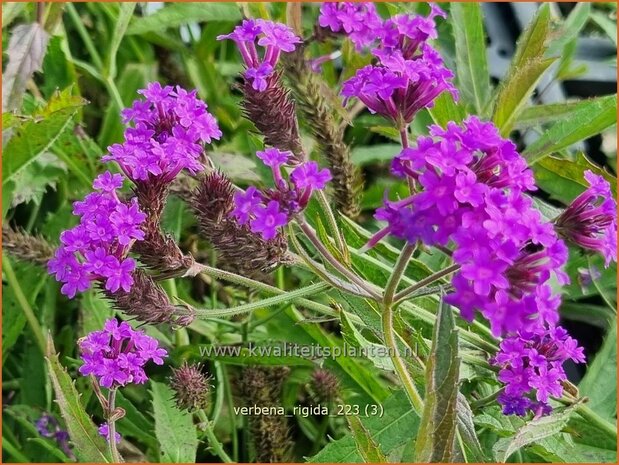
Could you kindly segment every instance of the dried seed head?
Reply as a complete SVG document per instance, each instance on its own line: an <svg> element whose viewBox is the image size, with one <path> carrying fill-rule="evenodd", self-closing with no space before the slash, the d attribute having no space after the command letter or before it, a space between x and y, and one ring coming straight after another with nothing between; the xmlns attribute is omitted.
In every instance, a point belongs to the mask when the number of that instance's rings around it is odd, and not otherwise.
<svg viewBox="0 0 619 465"><path fill-rule="evenodd" d="M195 263L193 256L183 254L176 242L170 235L165 235L161 230L160 222L167 197L169 183L156 179L146 181L137 181L135 191L140 207L147 215L143 228L145 235L144 240L135 242L132 250L140 256L140 261L150 268L156 271L159 277L165 277L180 276Z"/></svg>
<svg viewBox="0 0 619 465"><path fill-rule="evenodd" d="M256 455L255 462L260 463L277 463L289 461L292 447L292 443L286 417L275 415L250 416L250 426ZM281 397L283 384L290 371L288 367L255 367L245 367L242 371L239 383L242 398L247 406L275 407L281 405Z"/></svg>
<svg viewBox="0 0 619 465"><path fill-rule="evenodd" d="M318 368L311 374L310 390L318 402L323 403L327 403L335 401L339 397L340 391L340 386L338 378L332 373L326 369Z"/></svg>
<svg viewBox="0 0 619 465"><path fill-rule="evenodd" d="M170 378L170 385L174 392L175 401L179 409L185 409L189 411L193 411L207 408L210 388L210 377L206 375L202 372L200 364L194 364L190 365L186 362L178 369L172 368L172 375Z"/></svg>
<svg viewBox="0 0 619 465"><path fill-rule="evenodd" d="M202 235L211 243L218 253L219 266L246 276L259 277L271 271L281 264L287 262L287 243L285 236L281 234L270 240L265 240L258 234L254 233L245 225L240 225L230 214L234 206L233 194L234 188L228 178L220 172L215 171L203 177L194 193L191 204L199 219Z"/></svg>
<svg viewBox="0 0 619 465"><path fill-rule="evenodd" d="M304 57L304 49L301 45L294 52L284 55L282 59L287 79L299 109L313 136L317 143L319 150L328 162L330 170L333 176L332 185L334 189L334 196L338 209L344 214L354 219L360 214L360 200L363 188L363 179L360 171L353 163L351 158L350 149L344 141L344 131L336 117L337 113L332 103L327 96L330 91L325 82L321 80L320 75L313 72Z"/></svg>
<svg viewBox="0 0 619 465"><path fill-rule="evenodd" d="M2 232L2 243L3 249L7 251L12 255L19 259L39 264L44 265L54 256L54 249L46 240L39 236L30 235L24 231L19 230L15 230L8 226L3 225Z"/></svg>
<svg viewBox="0 0 619 465"><path fill-rule="evenodd" d="M244 98L242 104L246 116L264 136L266 145L273 146L283 151L290 150L295 156L292 162L300 163L307 158L302 147L295 110L295 103L290 97L289 92L281 85L280 73L274 73L267 80L267 88L263 91L254 90L250 82L245 81L242 87Z"/></svg>
<svg viewBox="0 0 619 465"><path fill-rule="evenodd" d="M193 321L195 314L194 309L188 306L175 306L171 304L167 295L153 280L138 268L133 274L134 283L129 292L125 292L121 289L114 293L104 290L107 298L111 300L115 307L143 322L153 324L167 323L179 326L188 326Z"/></svg>

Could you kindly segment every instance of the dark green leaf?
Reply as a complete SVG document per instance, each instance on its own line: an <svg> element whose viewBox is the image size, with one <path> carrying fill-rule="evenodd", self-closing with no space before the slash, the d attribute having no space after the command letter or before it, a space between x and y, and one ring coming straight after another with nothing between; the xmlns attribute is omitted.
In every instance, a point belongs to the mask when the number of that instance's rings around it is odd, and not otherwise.
<svg viewBox="0 0 619 465"><path fill-rule="evenodd" d="M570 204L576 197L590 186L584 177L584 172L589 169L596 174L603 176L610 184L614 196L616 196L616 187L617 183L616 178L592 163L582 154L578 154L574 161L566 159L562 159L554 157L547 157L541 160L533 166L534 173L538 186L551 195L551 197L562 202L566 205Z"/></svg>
<svg viewBox="0 0 619 465"><path fill-rule="evenodd" d="M234 22L242 20L240 11L234 3L211 3L189 2L187 3L169 3L162 9L148 16L135 19L128 28L127 34L143 34L149 32L159 32L168 28L177 27L192 22L217 21L227 21Z"/></svg>
<svg viewBox="0 0 619 465"><path fill-rule="evenodd" d="M383 454L379 446L368 430L362 422L359 416L347 416L346 418L352 433L358 452L366 463L386 463L387 459Z"/></svg>
<svg viewBox="0 0 619 465"><path fill-rule="evenodd" d="M482 114L490 95L490 86L486 52L486 43L483 24L481 4L477 3L453 2L450 6L450 18L454 34L456 53L456 63L458 86L462 99L471 104L477 114Z"/></svg>
<svg viewBox="0 0 619 465"><path fill-rule="evenodd" d="M613 421L617 410L617 336L616 319L613 319L613 323L610 325L609 332L606 336L602 347L588 367L586 374L579 384L580 395L587 396L589 399L588 406L602 416Z"/></svg>
<svg viewBox="0 0 619 465"><path fill-rule="evenodd" d="M172 390L166 385L162 383L151 381L151 390L153 410L153 415L155 419L155 433L160 445L161 461L175 463L194 463L196 459L196 454L198 443L197 433L190 414L177 408L174 404Z"/></svg>
<svg viewBox="0 0 619 465"><path fill-rule="evenodd" d="M97 428L85 411L80 402L79 395L75 388L74 384L67 372L61 365L55 350L51 334L48 338L47 356L48 368L56 396L56 400L66 424L69 435L75 447L74 450L82 462L110 462L108 451L105 441L98 433Z"/></svg>
<svg viewBox="0 0 619 465"><path fill-rule="evenodd" d="M430 355L426 364L426 387L424 399L424 407L418 436L416 442L416 462L450 462L453 458L457 427L457 406L459 379L458 335L452 310L448 304L441 302L435 326Z"/></svg>
<svg viewBox="0 0 619 465"><path fill-rule="evenodd" d="M572 113L569 118L559 121L553 125L537 140L523 151L523 155L531 165L535 163L554 152L562 150L577 142L585 140L605 130L617 122L617 97L615 95L607 99L597 99L591 102L592 104L582 108Z"/></svg>

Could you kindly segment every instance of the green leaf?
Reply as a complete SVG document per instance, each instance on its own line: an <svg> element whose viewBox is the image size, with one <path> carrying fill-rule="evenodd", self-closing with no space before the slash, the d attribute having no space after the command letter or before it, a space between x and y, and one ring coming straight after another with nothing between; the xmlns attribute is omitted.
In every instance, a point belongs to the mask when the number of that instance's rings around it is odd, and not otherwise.
<svg viewBox="0 0 619 465"><path fill-rule="evenodd" d="M605 96L591 99L573 102L552 104L531 106L524 109L515 122L516 128L527 128L535 126L548 124L570 119L573 114L583 111L587 111L593 114L600 104L604 105L606 101L612 101L614 96Z"/></svg>
<svg viewBox="0 0 619 465"><path fill-rule="evenodd" d="M24 124L17 128L15 134L6 145L2 161L3 179L3 188L16 178L19 173L49 149L58 138L70 125L78 109L86 103L82 98L70 95L70 89L54 94L45 108L38 112L35 119Z"/></svg>
<svg viewBox="0 0 619 465"><path fill-rule="evenodd" d="M210 152L209 155L216 167L223 171L229 177L234 181L255 182L260 182L260 177L257 172L257 166L254 160L240 154L221 152Z"/></svg>
<svg viewBox="0 0 619 465"><path fill-rule="evenodd" d="M352 433L358 452L366 463L386 463L388 460L383 454L375 440L358 416L347 416L346 418Z"/></svg>
<svg viewBox="0 0 619 465"><path fill-rule="evenodd" d="M375 343L368 340L361 333L354 325L343 310L341 313L341 319L342 331L344 340L352 347L358 348L364 351L368 354L368 357L377 368L386 371L393 371L394 367L390 357L388 355L388 350L384 345Z"/></svg>
<svg viewBox="0 0 619 465"><path fill-rule="evenodd" d="M22 24L15 27L11 34L6 52L8 56L8 61L2 78L2 111L20 110L27 82L32 76L34 72L40 70L49 40L49 35L38 22L30 24Z"/></svg>
<svg viewBox="0 0 619 465"><path fill-rule="evenodd" d="M450 19L453 30L456 50L456 64L458 84L458 88L464 101L471 103L477 114L482 114L490 95L490 86L486 52L486 43L483 25L481 6L479 3L452 2L450 6Z"/></svg>
<svg viewBox="0 0 619 465"><path fill-rule="evenodd" d="M617 97L615 95L606 99L596 99L589 105L573 112L570 117L559 121L553 125L537 140L523 151L523 155L531 165L535 163L552 153L566 148L575 143L589 138L600 133L617 122Z"/></svg>
<svg viewBox="0 0 619 465"><path fill-rule="evenodd" d="M447 92L443 92L435 99L433 107L428 109L429 112L435 124L445 128L448 122L453 121L460 124L466 116L466 111L462 104L455 102L452 95Z"/></svg>
<svg viewBox="0 0 619 465"><path fill-rule="evenodd" d="M554 157L547 157L541 160L532 167L536 180L538 186L551 195L551 197L562 202L566 205L570 203L589 186L588 182L584 179L584 171L589 170L605 178L610 184L614 196L616 197L617 193L617 180L611 175L594 164L582 154L578 154L574 160L562 159Z"/></svg>
<svg viewBox="0 0 619 465"><path fill-rule="evenodd" d="M123 395L122 391L118 390L116 400L116 405L125 411L125 415L122 420L117 422L116 426L121 435L134 437L144 442L153 447L157 447L157 440L152 434L153 428L153 424L152 420L146 418L142 412L130 401Z"/></svg>
<svg viewBox="0 0 619 465"><path fill-rule="evenodd" d="M546 70L555 62L555 58L544 59L536 58L528 61L518 68L503 81L495 105L493 120L503 136L508 136L511 132L515 121L529 100L532 94Z"/></svg>
<svg viewBox="0 0 619 465"><path fill-rule="evenodd" d="M375 145L355 147L352 151L351 158L354 164L358 166L363 166L379 162L391 161L401 150L401 144L375 144Z"/></svg>
<svg viewBox="0 0 619 465"><path fill-rule="evenodd" d="M504 462L515 452L525 446L537 442L561 432L568 422L577 405L573 405L560 411L556 411L549 415L532 420L519 429L513 437L500 439L493 448L497 462Z"/></svg>
<svg viewBox="0 0 619 465"><path fill-rule="evenodd" d="M561 54L568 43L578 37L579 33L588 21L591 10L591 4L586 2L580 2L582 3L577 3L566 19L561 27L561 31L557 38L549 45L548 54L553 56Z"/></svg>
<svg viewBox="0 0 619 465"><path fill-rule="evenodd" d="M459 377L458 337L453 313L449 305L442 302L439 308L432 343L431 352L426 365L426 389L424 399L424 408L416 444L416 462L449 462L453 460L453 456L457 427L457 412Z"/></svg>
<svg viewBox="0 0 619 465"><path fill-rule="evenodd" d="M359 418L368 434L368 438L378 445L383 455L389 458L389 462L399 461L398 457L401 453L401 449L414 437L419 426L419 418L411 408L408 399L403 391L398 391L389 397L382 406L383 415L377 415ZM347 435L342 438L327 444L319 453L307 460L312 463L346 463L363 462L363 457L359 452L354 439L351 435Z"/></svg>
<svg viewBox="0 0 619 465"><path fill-rule="evenodd" d="M196 459L196 453L198 444L197 433L190 414L180 410L174 405L172 390L166 385L162 383L151 381L151 390L153 410L153 415L155 419L155 433L160 445L161 462L182 463L194 463Z"/></svg>
<svg viewBox="0 0 619 465"><path fill-rule="evenodd" d="M606 15L598 11L595 11L590 14L590 18L604 31L617 47L617 25L616 20L614 21Z"/></svg>
<svg viewBox="0 0 619 465"><path fill-rule="evenodd" d="M148 16L135 19L128 28L127 34L142 34L150 32L159 32L168 28L173 28L188 23L210 21L223 21L236 22L242 19L239 8L233 3L211 3L189 2L187 3L172 3L168 4L163 8Z"/></svg>
<svg viewBox="0 0 619 465"><path fill-rule="evenodd" d="M56 353L51 335L48 335L47 360L49 372L56 396L56 400L61 412L76 453L82 462L110 462L107 446L104 439L98 434L97 428L85 411L80 402L79 395L69 375L60 363Z"/></svg>
<svg viewBox="0 0 619 465"><path fill-rule="evenodd" d="M112 34L105 67L107 72L106 74L108 78L113 79L116 77L117 71L116 57L119 47L128 27L136 6L136 2L121 2L119 5L119 12L118 17L114 20L115 26Z"/></svg>
<svg viewBox="0 0 619 465"><path fill-rule="evenodd" d="M610 420L613 420L616 415L617 407L617 336L616 317L610 327L610 329L604 340L602 347L588 367L585 375L579 384L580 395L587 396L589 399L588 406L600 415Z"/></svg>
<svg viewBox="0 0 619 465"><path fill-rule="evenodd" d="M471 462L482 463L487 462L487 458L484 453L476 433L473 418L473 414L465 396L458 392L456 411L457 409L457 421L458 443L466 462Z"/></svg>
<svg viewBox="0 0 619 465"><path fill-rule="evenodd" d="M539 58L543 56L547 49L551 28L550 7L547 3L540 6L535 17L522 34L518 40L516 50L507 74L508 76L512 74L530 60Z"/></svg>

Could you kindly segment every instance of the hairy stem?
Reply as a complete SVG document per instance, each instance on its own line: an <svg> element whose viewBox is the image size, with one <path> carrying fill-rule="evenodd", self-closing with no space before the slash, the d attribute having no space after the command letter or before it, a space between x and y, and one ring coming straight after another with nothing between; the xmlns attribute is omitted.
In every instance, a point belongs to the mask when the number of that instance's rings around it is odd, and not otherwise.
<svg viewBox="0 0 619 465"><path fill-rule="evenodd" d="M114 413L115 407L116 391L116 387L109 390L107 402L108 406L108 415L107 421L109 434L108 435L108 443L112 460L112 462L116 463L120 463L123 461L118 451L116 441L116 425L115 427L116 419Z"/></svg>
<svg viewBox="0 0 619 465"><path fill-rule="evenodd" d="M459 270L460 265L452 265L431 275L421 280L415 284L403 290L396 294L394 298L395 302L400 302L405 299L409 296L415 294L415 292L433 283L446 276Z"/></svg>
<svg viewBox="0 0 619 465"><path fill-rule="evenodd" d="M386 307L393 303L397 288L413 254L416 248L416 244L407 243L402 250L388 281L383 296L383 302Z"/></svg>
<svg viewBox="0 0 619 465"><path fill-rule="evenodd" d="M214 433L211 423L207 416L205 412L201 409L196 412L199 419L201 423L200 426L202 430L205 434L208 440L210 447L217 456L225 463L235 463L228 455L223 448L222 444L217 438Z"/></svg>

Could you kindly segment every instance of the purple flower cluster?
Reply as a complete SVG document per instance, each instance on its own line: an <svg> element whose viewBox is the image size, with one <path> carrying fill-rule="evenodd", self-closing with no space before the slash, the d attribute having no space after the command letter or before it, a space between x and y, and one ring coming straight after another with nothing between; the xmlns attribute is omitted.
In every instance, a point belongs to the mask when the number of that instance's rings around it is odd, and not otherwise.
<svg viewBox="0 0 619 465"><path fill-rule="evenodd" d="M144 238L144 232L139 228L147 216L139 209L136 197L127 202L119 200L117 189L122 186L123 180L122 175L105 172L94 179L93 186L97 191L89 194L82 200L74 203L73 214L81 217L79 225L63 232L60 237L61 245L57 250L54 257L48 264L48 271L56 276L56 280L64 283L60 291L71 299L79 292L83 292L90 288L92 281L99 280L105 283L105 289L113 293L121 288L128 293L133 283L132 273L136 265L132 258L127 258L127 254L133 242Z"/></svg>
<svg viewBox="0 0 619 465"><path fill-rule="evenodd" d="M261 234L264 239L268 240L276 237L280 228L288 224L291 218L306 207L314 190L322 190L332 178L329 169L320 169L317 163L312 161L302 163L295 166L290 173L289 180L284 179L282 175L282 167L290 165L293 154L287 151L281 151L275 148L268 148L263 151L257 152L257 156L262 160L265 165L271 168L276 188L260 192L255 187L251 186L244 192L239 192L234 195L235 207L231 213L241 225L248 224L253 232Z"/></svg>
<svg viewBox="0 0 619 465"><path fill-rule="evenodd" d="M590 187L573 201L555 221L555 227L557 231L566 241L588 250L602 254L605 258L606 268L610 265L611 261L617 262L617 205L612 195L610 184L602 177L587 170L584 175Z"/></svg>
<svg viewBox="0 0 619 465"><path fill-rule="evenodd" d="M451 242L456 245L452 259L462 267L453 279L454 292L446 297L447 301L458 308L465 319L472 320L477 309L490 323L492 332L497 336L519 330L531 330L546 323L557 324L559 298L552 293L548 281L554 272L562 281L568 278L559 268L567 259L567 248L524 193L535 189L533 175L511 141L501 138L495 126L471 116L461 126L451 123L444 129L432 125L429 137L419 137L416 147L406 148L393 160L392 171L398 176L411 178L422 187L421 191L397 202L388 201L376 214L377 219L387 221L388 226L373 239L371 243L388 233L411 242L421 241L426 244L445 246Z"/></svg>
<svg viewBox="0 0 619 465"><path fill-rule="evenodd" d="M445 67L439 53L425 41L436 38L434 17L446 15L439 8L433 6L431 14L427 17L408 15L398 15L385 21L374 35L378 40L378 46L371 52L379 59L377 64L363 67L351 78L343 83L342 94L346 100L355 97L362 101L372 113L377 113L392 120L401 128L410 123L419 110L432 107L434 99L444 91L449 91L456 100L459 94L451 82L454 74Z"/></svg>
<svg viewBox="0 0 619 465"><path fill-rule="evenodd" d="M98 430L98 434L106 439L107 442L111 441L110 440L110 432L108 423L104 423L99 426ZM121 437L120 433L116 432L115 433L115 442L116 444L120 443L121 439Z"/></svg>
<svg viewBox="0 0 619 465"><path fill-rule="evenodd" d="M585 360L583 350L573 338L561 327L553 327L549 329L538 329L531 332L521 331L503 340L500 345L500 352L490 361L495 365L501 368L499 374L499 380L505 384L505 388L499 397L499 402L503 405L503 414L514 414L522 416L529 410L538 415L548 414L551 410L548 401L550 396L561 397L563 390L562 382L567 379L562 364L568 360L582 364ZM530 399L535 393L535 400Z"/></svg>
<svg viewBox="0 0 619 465"><path fill-rule="evenodd" d="M303 41L295 35L291 28L281 23L260 19L246 19L230 33L218 36L217 40L231 39L236 43L246 66L245 77L251 83L254 89L261 92L267 89L268 79L273 73L282 52L288 53L294 51L296 45ZM262 47L264 51L261 58L255 44Z"/></svg>
<svg viewBox="0 0 619 465"><path fill-rule="evenodd" d="M377 37L381 35L383 26L383 22L377 12L374 4L370 2L326 2L321 5L319 19L319 25L324 28L327 28L336 33L345 33L355 45L358 50L369 46L375 42Z"/></svg>
<svg viewBox="0 0 619 465"><path fill-rule="evenodd" d="M132 127L126 128L124 136L125 142L108 147L109 155L103 156L103 161L115 161L120 167L125 175L134 182L155 179L170 182L181 170L186 169L193 173L202 170L203 166L199 159L203 152L203 144L208 144L213 139L219 139L222 135L215 119L207 110L207 105L195 96L197 91L188 92L180 87L162 86L156 81L139 92L146 100L136 100L131 107L122 111L123 123L133 123Z"/></svg>
<svg viewBox="0 0 619 465"><path fill-rule="evenodd" d="M567 260L567 248L550 223L544 220L526 192L536 190L532 173L512 142L501 137L496 127L471 116L460 125L449 123L445 129L435 126L430 126L430 136L418 138L416 146L404 149L393 161L392 170L395 175L411 180L422 189L405 199L385 202L385 206L376 211L376 218L387 222L387 226L370 240L371 246L387 234L412 242L418 241L431 246L454 246L453 261L461 267L452 280L454 291L444 299L459 309L463 318L471 322L477 310L488 320L494 335L506 337L494 362L502 368L500 378L508 386L500 398L506 413L523 414L527 409L543 415L549 411L548 396L560 394L565 375L561 366L565 360L583 361L582 349L558 326L560 297L554 294L549 281L554 274L561 284L570 280L561 268ZM532 390L536 391L537 401L533 402L526 397Z"/></svg>
<svg viewBox="0 0 619 465"><path fill-rule="evenodd" d="M68 457L74 460L75 456L69 443L70 438L68 432L62 429L54 416L47 414L43 414L40 418L36 420L35 425L37 432L43 437L55 440L59 446Z"/></svg>
<svg viewBox="0 0 619 465"><path fill-rule="evenodd" d="M163 357L167 356L166 350L158 346L158 341L139 330L134 330L125 322L119 322L115 319L109 319L102 330L92 332L79 341L83 365L78 369L83 376L93 375L98 377L100 385L107 388L113 388L131 383L142 384L148 380L143 368L150 359L157 365L163 364Z"/></svg>

